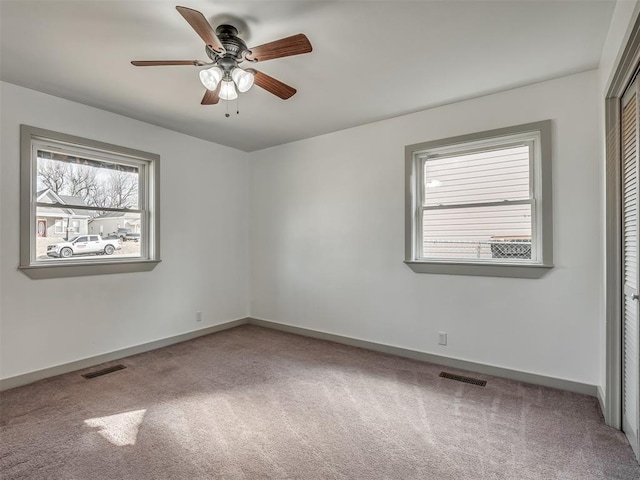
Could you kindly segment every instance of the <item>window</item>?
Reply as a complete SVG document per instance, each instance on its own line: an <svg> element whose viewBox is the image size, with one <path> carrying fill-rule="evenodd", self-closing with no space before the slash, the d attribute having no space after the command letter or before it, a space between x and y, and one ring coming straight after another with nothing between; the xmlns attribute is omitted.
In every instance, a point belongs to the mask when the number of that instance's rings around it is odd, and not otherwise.
<svg viewBox="0 0 640 480"><path fill-rule="evenodd" d="M152 270L159 261L159 159L157 155L22 125L21 132L21 238L20 269L33 278L45 278ZM119 224L134 225L139 233L135 241L126 242Z"/></svg>
<svg viewBox="0 0 640 480"><path fill-rule="evenodd" d="M502 129L406 146L406 242L405 263L416 272L539 278L552 266L551 149L551 120Z"/></svg>

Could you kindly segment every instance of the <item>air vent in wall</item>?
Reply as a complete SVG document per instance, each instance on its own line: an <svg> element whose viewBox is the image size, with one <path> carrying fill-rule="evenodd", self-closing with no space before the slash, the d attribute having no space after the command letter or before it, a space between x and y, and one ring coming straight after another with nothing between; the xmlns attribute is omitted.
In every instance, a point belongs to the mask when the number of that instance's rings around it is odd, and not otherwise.
<svg viewBox="0 0 640 480"><path fill-rule="evenodd" d="M487 385L487 381L469 377L457 375L445 372L441 372L439 376L445 378L458 381L483 387Z"/></svg>
<svg viewBox="0 0 640 480"><path fill-rule="evenodd" d="M116 371L121 370L126 368L123 364L120 364L100 370L92 372L85 374L81 375L86 379L90 379L108 374Z"/></svg>

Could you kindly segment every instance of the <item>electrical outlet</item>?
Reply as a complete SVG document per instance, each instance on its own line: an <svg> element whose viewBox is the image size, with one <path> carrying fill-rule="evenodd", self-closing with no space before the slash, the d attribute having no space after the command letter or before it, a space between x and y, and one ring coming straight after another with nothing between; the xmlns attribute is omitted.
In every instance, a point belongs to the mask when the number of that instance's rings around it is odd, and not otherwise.
<svg viewBox="0 0 640 480"><path fill-rule="evenodd" d="M447 344L447 333L445 332L438 332L439 339L438 344L441 345L446 346Z"/></svg>
<svg viewBox="0 0 640 480"><path fill-rule="evenodd" d="M198 322L202 321L202 313L201 311L197 311L196 314L196 322Z"/></svg>

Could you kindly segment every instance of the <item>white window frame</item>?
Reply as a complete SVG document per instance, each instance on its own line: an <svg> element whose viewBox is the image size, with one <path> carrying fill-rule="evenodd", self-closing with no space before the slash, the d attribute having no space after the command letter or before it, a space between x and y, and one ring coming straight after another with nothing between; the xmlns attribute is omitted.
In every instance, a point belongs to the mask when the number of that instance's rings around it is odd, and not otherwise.
<svg viewBox="0 0 640 480"><path fill-rule="evenodd" d="M431 273L510 277L523 278L539 278L553 267L552 198L551 171L551 120L538 122L405 146L405 262L415 273ZM430 158L490 150L525 144L530 144L530 194L527 200L458 204L454 207L475 207L511 204L530 204L532 217L532 257L530 261L503 259L446 259L423 257L423 210L437 208L424 205L424 173L425 163Z"/></svg>
<svg viewBox="0 0 640 480"><path fill-rule="evenodd" d="M154 154L21 124L20 225L20 270L33 279L150 271L160 262L160 157ZM98 259L94 258L73 257L67 260L36 260L36 213L38 204L36 196L37 192L37 151L42 149L58 151L117 163L134 165L139 168L139 208L135 211L140 213L144 240L141 244L141 255L137 257L112 257L102 256Z"/></svg>

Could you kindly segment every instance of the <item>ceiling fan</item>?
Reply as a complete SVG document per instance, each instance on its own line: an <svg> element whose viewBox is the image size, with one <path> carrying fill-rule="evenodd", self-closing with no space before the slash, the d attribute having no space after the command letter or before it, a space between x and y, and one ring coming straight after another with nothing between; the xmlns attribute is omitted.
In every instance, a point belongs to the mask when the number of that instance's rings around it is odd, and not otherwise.
<svg viewBox="0 0 640 480"><path fill-rule="evenodd" d="M205 66L210 67L200 71L200 80L207 89L200 104L207 105L217 104L221 98L225 100L237 99L238 91L242 93L248 91L254 83L265 90L283 99L288 99L296 93L296 89L270 76L252 68L243 69L238 66L245 61L254 63L311 52L313 48L305 34L298 34L251 48L238 36L238 28L229 24L221 24L214 30L201 12L186 7L178 6L176 8L206 44L205 51L211 62L196 60L131 61L134 66L156 66L179 65Z"/></svg>

